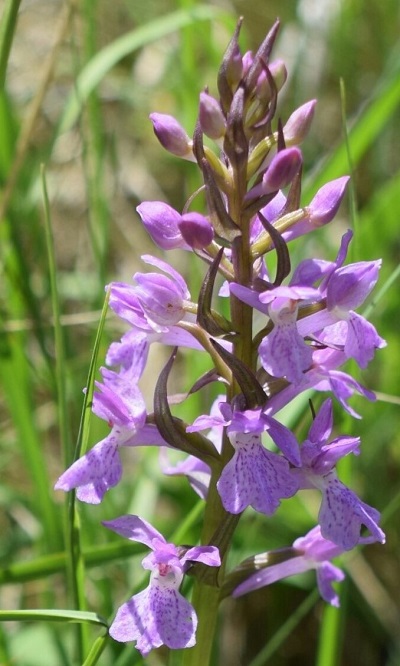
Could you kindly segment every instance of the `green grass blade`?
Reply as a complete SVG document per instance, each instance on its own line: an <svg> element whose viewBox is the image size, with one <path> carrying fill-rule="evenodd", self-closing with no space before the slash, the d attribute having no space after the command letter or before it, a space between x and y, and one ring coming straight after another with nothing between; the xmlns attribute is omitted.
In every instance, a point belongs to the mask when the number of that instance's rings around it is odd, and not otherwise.
<svg viewBox="0 0 400 666"><path fill-rule="evenodd" d="M39 557L26 562L19 562L11 564L7 567L0 569L0 585L14 583L18 583L45 578L53 574L65 571L68 560L67 554L64 552ZM83 557L86 567L89 568L100 566L106 563L137 555L145 552L145 548L139 544L126 541L119 541L111 544L84 549L83 553Z"/></svg>
<svg viewBox="0 0 400 666"><path fill-rule="evenodd" d="M69 421L67 411L66 388L66 379L67 375L66 358L64 338L61 322L61 308L57 280L57 273L50 210L44 164L41 169L42 192L43 196L44 208L45 231L49 270L49 277L51 296L54 327L55 349L55 373L57 389L57 399L58 419L61 444L64 455L64 462L67 467L71 458Z"/></svg>
<svg viewBox="0 0 400 666"><path fill-rule="evenodd" d="M179 10L131 31L116 40L98 52L84 68L78 77L75 89L67 103L59 127L58 134L66 131L72 127L78 118L84 104L90 94L110 70L123 58L149 43L154 42L183 27L199 21L214 20L218 17L232 22L232 18L225 12L215 7L203 5L199 5L187 10Z"/></svg>
<svg viewBox="0 0 400 666"><path fill-rule="evenodd" d="M60 526L57 509L51 499L49 490L51 486L41 439L35 420L35 411L32 402L32 382L30 376L29 360L26 353L26 343L22 335L9 335L3 334L1 341L0 360L0 381L3 386L3 392L16 432L21 449L22 458L29 473L32 485L31 493L34 510L43 528L43 538L46 544L46 548L51 551L57 551L60 547Z"/></svg>
<svg viewBox="0 0 400 666"><path fill-rule="evenodd" d="M248 666L265 666L279 648L290 636L290 635L299 623L311 610L318 599L318 590L315 589L299 606L296 610L280 628L268 643L251 662Z"/></svg>
<svg viewBox="0 0 400 666"><path fill-rule="evenodd" d="M8 61L16 27L18 12L21 0L7 0L7 1L3 10L3 14L0 26L0 89L4 89Z"/></svg>
<svg viewBox="0 0 400 666"><path fill-rule="evenodd" d="M0 621L40 621L85 623L108 627L107 621L96 614L91 612L83 612L72 610L32 609L34 610L24 610L0 611Z"/></svg>
<svg viewBox="0 0 400 666"><path fill-rule="evenodd" d="M341 656L343 643L344 631L346 620L346 615L345 610L342 606L340 609L327 605L323 607L323 614L320 631L318 648L316 660L316 666L339 666L342 662ZM344 588L347 582L342 582L342 600L343 598Z"/></svg>
<svg viewBox="0 0 400 666"><path fill-rule="evenodd" d="M97 638L95 642L94 642L90 651L82 666L93 666L97 663L107 644L109 640L108 633L104 635Z"/></svg>
<svg viewBox="0 0 400 666"><path fill-rule="evenodd" d="M375 142L387 123L399 108L400 104L400 85L399 66L395 71L383 81L381 85L376 88L373 98L350 129L348 137L348 147L346 140L342 141L326 162L319 166L314 176L305 186L303 192L305 201L309 201L312 196L325 182L337 178L348 171L348 149L351 153L353 164L357 165L369 147Z"/></svg>

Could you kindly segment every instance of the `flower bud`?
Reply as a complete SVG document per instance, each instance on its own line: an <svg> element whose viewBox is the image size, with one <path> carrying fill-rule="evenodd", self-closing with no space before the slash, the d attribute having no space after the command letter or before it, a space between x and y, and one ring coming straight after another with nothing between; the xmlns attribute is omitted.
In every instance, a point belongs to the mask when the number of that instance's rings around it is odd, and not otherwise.
<svg viewBox="0 0 400 666"><path fill-rule="evenodd" d="M287 71L283 60L276 60L268 65L269 71L274 81L277 91L281 90L287 78ZM256 87L257 95L260 99L271 99L272 95L270 84L265 71L263 69L258 78Z"/></svg>
<svg viewBox="0 0 400 666"><path fill-rule="evenodd" d="M313 118L316 100L311 100L294 111L289 118L283 129L283 132L286 144L292 145L301 143L309 132L310 126Z"/></svg>
<svg viewBox="0 0 400 666"><path fill-rule="evenodd" d="M179 223L179 228L183 238L189 246L195 249L202 249L208 246L212 242L214 235L214 230L209 220L202 215L196 212L190 212L183 215Z"/></svg>
<svg viewBox="0 0 400 666"><path fill-rule="evenodd" d="M347 184L349 180L349 176L344 176L327 183L320 188L307 208L307 211L312 225L318 227L328 223L334 218L338 210L344 195Z"/></svg>
<svg viewBox="0 0 400 666"><path fill-rule="evenodd" d="M176 119L172 116L167 114L151 113L149 116L153 124L154 132L163 147L170 153L191 161L195 161L192 149L192 142L184 129Z"/></svg>
<svg viewBox="0 0 400 666"><path fill-rule="evenodd" d="M229 54L229 58L226 62L226 75L228 83L234 90L239 83L242 76L243 66L242 62L242 58L239 46L236 42L233 48Z"/></svg>
<svg viewBox="0 0 400 666"><path fill-rule="evenodd" d="M242 61L243 71L243 75L245 75L253 64L254 58L252 51L247 51L243 56Z"/></svg>
<svg viewBox="0 0 400 666"><path fill-rule="evenodd" d="M199 118L202 131L210 138L214 140L217 140L221 138L225 135L226 123L220 106L217 100L206 92L201 92L200 95Z"/></svg>
<svg viewBox="0 0 400 666"><path fill-rule="evenodd" d="M142 202L136 209L142 220L144 226L153 240L161 249L166 250L178 248L188 249L179 228L179 223L181 219L181 215L174 209L164 202L155 201L153 202Z"/></svg>
<svg viewBox="0 0 400 666"><path fill-rule="evenodd" d="M280 150L273 158L263 178L263 185L267 193L279 190L287 186L291 182L298 171L302 163L302 155L300 150L296 147Z"/></svg>
<svg viewBox="0 0 400 666"><path fill-rule="evenodd" d="M251 199L275 192L285 187L291 182L298 171L302 163L302 155L300 150L296 147L291 147L280 151L274 156L267 170L264 175L261 183L257 185L248 192L246 196L246 200Z"/></svg>

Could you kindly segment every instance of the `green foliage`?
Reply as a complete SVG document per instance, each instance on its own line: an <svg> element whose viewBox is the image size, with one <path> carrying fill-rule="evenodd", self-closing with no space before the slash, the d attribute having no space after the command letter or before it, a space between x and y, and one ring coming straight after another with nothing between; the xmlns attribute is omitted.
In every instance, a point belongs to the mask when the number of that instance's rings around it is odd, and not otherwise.
<svg viewBox="0 0 400 666"><path fill-rule="evenodd" d="M217 64L237 17L220 8L220 2L145 2L136 14L128 0L114 0L111 13L107 2L85 2L62 16L54 44L52 24L33 23L32 9L27 6L16 21L19 2L6 1L0 31L0 371L1 397L0 570L1 599L0 664L43 666L46 651L52 665L139 664L144 662L134 649L109 640L103 630L118 605L141 584L140 547L123 541L99 525L101 519L138 511L170 538L188 544L197 538L201 507L183 479L164 480L154 451L126 456L123 483L103 501L101 515L96 507L82 507L52 491L54 482L73 457L73 442L78 442L76 452L104 437L104 426L94 418L89 422L91 387L108 345L120 325L102 309L105 285L115 279L129 280L150 245L131 206L143 199L165 199L180 209L198 185L193 168L162 154L146 117L153 110L176 115L190 132L196 119L198 94L207 84L213 93ZM319 97L315 125L305 150L310 173L303 196L305 204L320 184L352 170L356 206L353 260L384 259L381 281L369 305L371 318L389 345L357 379L378 393L376 405L355 399L363 421L336 422L338 431L361 435L363 456L346 471L365 501L381 509L389 544L359 552L354 561L341 561L349 579L339 621L337 610L325 610L315 594L313 577L283 583L232 605L225 601L221 614L222 637L214 663L233 663L242 649L244 666L321 664L396 665L400 660L399 554L400 456L399 411L398 276L400 199L399 50L395 29L399 12L397 0L362 2L347 0L321 28L327 50L317 78L308 75L306 52L321 43L315 16L305 15L305 3L287 3L277 56L288 56L288 39L298 43L287 106L280 111L285 120L291 104ZM235 536L231 557L233 565L257 550L288 545L314 522L314 495L284 505L269 523L249 511ZM236 4L244 18L244 37L251 49L280 12L280 3L259 1ZM298 258L312 251L330 258L351 217L344 212L341 220L311 239L297 241ZM310 424L306 401L297 401L284 417L301 439ZM184 358L179 367L187 388L204 369ZM183 259L181 264L195 294L203 276ZM30 44L36 32L46 57L32 66ZM151 666L167 663L163 650L145 660ZM161 368L165 359L158 349L153 368ZM189 403L194 415L202 399L200 394ZM150 384L145 377L144 393L151 406ZM344 110L339 91L341 78L347 102ZM50 19L58 21L56 2ZM66 625L77 621L78 632Z"/></svg>

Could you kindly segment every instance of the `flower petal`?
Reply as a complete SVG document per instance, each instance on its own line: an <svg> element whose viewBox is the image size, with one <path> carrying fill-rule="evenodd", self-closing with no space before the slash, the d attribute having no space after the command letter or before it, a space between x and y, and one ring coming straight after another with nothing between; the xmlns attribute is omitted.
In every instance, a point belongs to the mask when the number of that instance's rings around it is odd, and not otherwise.
<svg viewBox="0 0 400 666"><path fill-rule="evenodd" d="M224 506L227 511L234 514L241 513L249 504L256 510L269 515L273 514L280 504L280 499L289 497L295 494L298 488L298 481L290 472L288 463L284 458L265 449L260 442L260 436L255 434L245 435L236 436L236 450L233 457L224 468L217 484L217 488Z"/></svg>
<svg viewBox="0 0 400 666"><path fill-rule="evenodd" d="M122 474L122 467L118 450L118 441L115 435L112 431L108 437L97 444L83 456L70 466L60 477L55 485L55 489L67 491L77 487L77 498L81 501L92 504L96 504L100 503L105 493L111 488L117 485L121 478Z"/></svg>

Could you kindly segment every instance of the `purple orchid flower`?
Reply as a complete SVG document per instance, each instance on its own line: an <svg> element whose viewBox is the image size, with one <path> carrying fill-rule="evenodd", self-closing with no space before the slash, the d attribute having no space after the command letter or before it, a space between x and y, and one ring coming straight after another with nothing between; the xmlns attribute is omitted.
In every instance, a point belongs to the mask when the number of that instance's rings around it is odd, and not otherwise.
<svg viewBox="0 0 400 666"><path fill-rule="evenodd" d="M365 368L372 359L376 349L386 347L386 342L378 334L374 326L363 317L353 310L362 305L376 284L382 261L360 262L343 266L353 233L349 230L344 236L335 262L316 262L316 260L307 260L300 263L291 281L304 283L304 279L310 285L321 281L320 288L321 298L326 298L326 308L298 321L298 330L303 336L313 334L320 343L343 349L347 358L354 358L361 368Z"/></svg>
<svg viewBox="0 0 400 666"><path fill-rule="evenodd" d="M294 541L293 546L298 556L271 566L267 566L251 576L234 590L233 596L238 597L247 593L288 577L299 574L312 569L316 570L318 587L322 598L328 603L336 607L340 606L338 595L332 586L332 582L341 582L344 578L344 573L337 567L332 564L330 560L342 554L344 550L335 543L322 536L320 527L316 526L306 535ZM374 537L360 537L359 543L365 544L374 542ZM260 555L255 558L261 568L263 559Z"/></svg>
<svg viewBox="0 0 400 666"><path fill-rule="evenodd" d="M162 472L168 476L186 476L191 486L201 499L207 499L209 484L211 476L211 469L205 462L194 456L190 455L185 457L186 458L172 465L167 458L168 453L166 449L161 449L160 454L160 464Z"/></svg>
<svg viewBox="0 0 400 666"><path fill-rule="evenodd" d="M284 377L292 383L298 384L302 382L304 372L311 367L313 350L310 346L305 343L303 336L298 333L297 323L298 303L319 297L319 290L309 287L295 286L279 286L273 289L260 293L233 282L229 287L233 294L248 304L267 314L274 324L273 330L265 336L259 346L259 354L261 363L266 371L274 377Z"/></svg>
<svg viewBox="0 0 400 666"><path fill-rule="evenodd" d="M269 399L266 411L271 415L275 414L292 401L299 394L309 389L321 392L331 392L346 412L359 420L361 417L348 402L354 393L358 393L370 401L375 401L376 397L374 393L363 386L348 374L337 369L346 362L347 358L343 351L327 348L314 350L311 368L304 373L302 382L298 384L291 384L274 395Z"/></svg>
<svg viewBox="0 0 400 666"><path fill-rule="evenodd" d="M60 476L55 485L55 489L67 491L77 488L77 498L81 501L92 504L97 504L101 502L105 493L111 488L118 484L122 475L122 465L119 452L120 446L159 445L167 445L155 426L146 425L146 410L144 401L140 391L136 384L129 379L103 367L102 371L104 383L96 382L97 389L94 393L93 400L93 412L108 423L112 429L109 435L98 443L83 456L76 461Z"/></svg>
<svg viewBox="0 0 400 666"><path fill-rule="evenodd" d="M186 570L190 562L200 562L209 566L219 567L221 563L218 548L211 546L198 546L187 549L180 548L168 542L151 524L135 515L126 515L110 521L104 521L103 525L129 540L145 544L153 551L142 560L143 568L151 571L150 584L146 589L135 595L120 607L108 633L117 641L122 642L136 641L136 647L144 657L154 648L164 645L172 649L178 649L192 647L196 641L197 616L191 604L180 594L179 589Z"/></svg>
<svg viewBox="0 0 400 666"><path fill-rule="evenodd" d="M177 323L185 316L184 302L191 297L186 283L180 274L167 263L155 257L148 255L143 255L142 260L158 268L169 275L167 276L156 273L135 273L134 278L137 284L135 288L135 294L150 326L158 331L160 326L171 326Z"/></svg>
<svg viewBox="0 0 400 666"><path fill-rule="evenodd" d="M301 449L302 467L291 472L299 479L301 488L316 488L322 491L322 502L319 514L319 520L322 536L337 544L343 550L350 550L359 543L361 526L365 525L370 531L375 540L384 543L385 535L378 525L380 513L360 500L355 493L346 487L337 477L335 466L340 459L350 453L359 454L360 438L341 436L328 443L333 426L332 401L328 398L322 405L309 430L308 438L303 444Z"/></svg>
<svg viewBox="0 0 400 666"><path fill-rule="evenodd" d="M211 428L226 426L228 436L235 452L231 459L224 468L216 485L225 509L234 514L241 513L246 507L251 506L256 510L269 515L273 514L278 507L281 499L293 496L298 491L298 482L290 472L289 460L293 465L300 465L298 442L291 431L274 419L268 416L259 409L240 411L232 409L229 404L222 401L219 405L220 415L200 416L186 431L191 432ZM261 442L261 433L267 432L284 455L279 455L266 449Z"/></svg>

